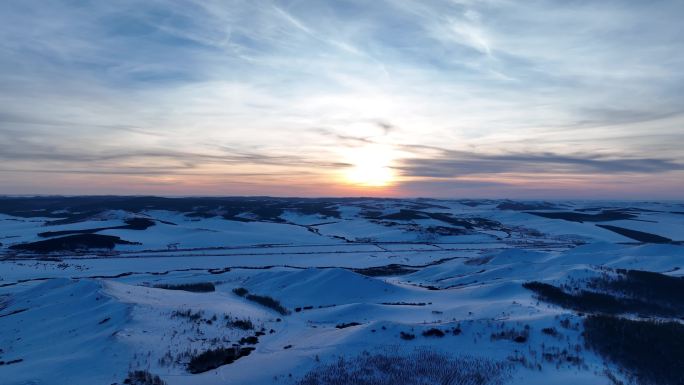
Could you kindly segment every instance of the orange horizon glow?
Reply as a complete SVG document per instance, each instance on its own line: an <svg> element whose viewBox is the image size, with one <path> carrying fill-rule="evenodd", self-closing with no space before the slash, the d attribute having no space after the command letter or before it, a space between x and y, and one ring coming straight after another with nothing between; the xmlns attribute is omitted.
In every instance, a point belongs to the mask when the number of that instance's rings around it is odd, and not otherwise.
<svg viewBox="0 0 684 385"><path fill-rule="evenodd" d="M623 199L681 199L676 194L664 195L667 191L684 191L683 179L674 177L654 181L652 176L633 176L628 183L619 176L606 176L598 178L594 175L583 176L514 174L498 175L480 175L458 178L418 178L401 175L400 169L392 168L394 175L392 181L384 185L364 185L347 179L346 172L350 165L339 170L316 173L266 175L260 180L252 175L249 182L240 174L201 175L193 174L155 176L127 175L106 175L74 173L41 175L41 178L22 179L21 175L14 175L22 184L22 188L14 190L5 188L4 194L30 195L38 192L38 186L48 184L55 187L41 190L43 194L70 195L150 195L173 196L231 196L332 197L397 197L472 198L566 199L616 199L617 193Z"/></svg>
<svg viewBox="0 0 684 385"><path fill-rule="evenodd" d="M378 188L390 186L397 182L397 177L396 173L392 168L395 156L389 147L377 145L369 145L347 151L345 161L351 165L343 171L343 177L342 182L353 186L371 188Z"/></svg>

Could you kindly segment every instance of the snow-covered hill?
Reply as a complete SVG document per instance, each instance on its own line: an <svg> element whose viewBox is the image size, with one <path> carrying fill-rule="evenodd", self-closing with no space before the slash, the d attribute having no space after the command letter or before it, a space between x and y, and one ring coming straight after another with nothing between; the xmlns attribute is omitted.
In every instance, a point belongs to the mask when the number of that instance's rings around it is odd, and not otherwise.
<svg viewBox="0 0 684 385"><path fill-rule="evenodd" d="M0 198L0 384L120 384L134 371L147 371L169 384L309 384L331 374L330 363L349 370L357 364L369 371L371 356L401 362L400 357L415 357L426 352L448 360L482 359L500 369L483 383L529 384L566 383L609 384L621 381L671 383L673 376L660 378L607 353L593 332L598 314L617 322L640 322L650 328L649 319L681 323L679 289L684 258L684 204L673 202L543 202L359 199L193 198L52 197L48 198ZM683 339L672 326L670 340ZM375 376L391 375L373 366ZM405 376L407 384L427 384ZM643 277L641 271L659 273Z"/></svg>

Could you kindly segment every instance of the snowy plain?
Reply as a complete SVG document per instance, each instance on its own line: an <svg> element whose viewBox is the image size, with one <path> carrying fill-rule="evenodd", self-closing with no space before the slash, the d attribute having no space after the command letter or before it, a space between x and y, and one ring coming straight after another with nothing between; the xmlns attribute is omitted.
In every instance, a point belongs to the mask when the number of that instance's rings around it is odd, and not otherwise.
<svg viewBox="0 0 684 385"><path fill-rule="evenodd" d="M608 269L634 269L681 277L684 254L684 205L677 202L538 202L375 199L252 201L247 205L210 201L205 207L188 209L156 203L125 207L105 199L89 210L74 205L75 198L51 203L45 210L13 209L22 205L5 203L0 211L0 368L0 383L8 385L33 384L121 384L131 370L147 370L172 385L265 384L297 384L313 368L367 352L394 352L400 354L426 348L452 356L482 357L512 365L505 384L612 384L625 374L617 365L584 346L581 313L541 301L521 284L535 280L557 285L601 274ZM188 360L204 351L234 345L254 347L253 352L230 363L201 373L189 373ZM89 229L98 235L116 237L126 242L109 248L51 244L52 250L21 248ZM286 312L280 312L235 293L236 288L278 300ZM194 292L167 289L163 285L212 283L213 292ZM581 360L544 359L543 351L570 351ZM135 217L152 223L144 229L123 228ZM507 329L526 337L523 341L498 336ZM643 234L668 238L667 242L644 241ZM639 232L635 237L611 230L610 226ZM235 320L250 321L251 328L236 327ZM564 213L565 218L552 218L546 213ZM258 343L239 342L256 335ZM20 202L30 208L43 204ZM430 335L432 328L446 335ZM53 236L45 232L68 232Z"/></svg>

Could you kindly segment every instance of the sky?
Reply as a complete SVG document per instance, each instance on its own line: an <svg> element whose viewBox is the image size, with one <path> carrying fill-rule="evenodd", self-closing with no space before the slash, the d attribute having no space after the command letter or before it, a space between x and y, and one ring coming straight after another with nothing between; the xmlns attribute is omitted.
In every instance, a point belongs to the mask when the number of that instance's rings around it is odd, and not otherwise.
<svg viewBox="0 0 684 385"><path fill-rule="evenodd" d="M554 199L684 199L684 1L581 0L308 0L304 1L232 0L7 0L0 3L0 194L94 194L345 196Z"/></svg>

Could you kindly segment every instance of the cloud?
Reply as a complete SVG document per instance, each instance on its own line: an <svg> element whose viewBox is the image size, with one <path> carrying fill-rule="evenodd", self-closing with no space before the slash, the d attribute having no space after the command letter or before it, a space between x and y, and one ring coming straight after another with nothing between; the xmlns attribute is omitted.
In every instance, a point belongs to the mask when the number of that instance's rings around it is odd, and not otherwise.
<svg viewBox="0 0 684 385"><path fill-rule="evenodd" d="M684 41L681 37L682 2L661 0L647 3L612 0L597 2L546 0L532 2L445 0L423 2L408 0L355 1L123 0L118 2L51 0L39 2L0 2L0 170L111 173L139 173L158 176L186 173L241 174L244 185L256 183L256 174L328 177L346 166L345 149L379 144L398 149L397 167L408 176L422 177L492 173L622 174L648 174L679 170L684 158L680 149L684 90Z"/></svg>
<svg viewBox="0 0 684 385"><path fill-rule="evenodd" d="M250 174L243 171L251 166L268 167L274 172L285 175L305 174L307 169L315 170L334 169L350 166L346 163L327 160L317 160L312 157L288 154L277 154L272 151L262 151L216 145L205 148L206 152L194 152L157 147L128 149L117 147L104 151L96 146L91 149L74 146L58 141L48 143L27 137L25 133L15 133L11 137L0 134L0 159L4 166L0 170L29 172L113 174L150 175L160 176L199 173L218 175L232 174L244 176ZM235 166L241 168L234 170L216 170L215 166L230 167ZM266 175L272 172L262 171L251 175Z"/></svg>
<svg viewBox="0 0 684 385"><path fill-rule="evenodd" d="M441 150L439 157L406 159L397 168L404 176L411 177L449 178L471 175L502 174L510 173L527 174L531 173L542 174L562 174L566 175L581 174L611 174L638 173L650 174L684 170L684 164L671 159L645 158L633 158L586 154L570 155L565 155L550 153L536 153L486 154L461 151Z"/></svg>

